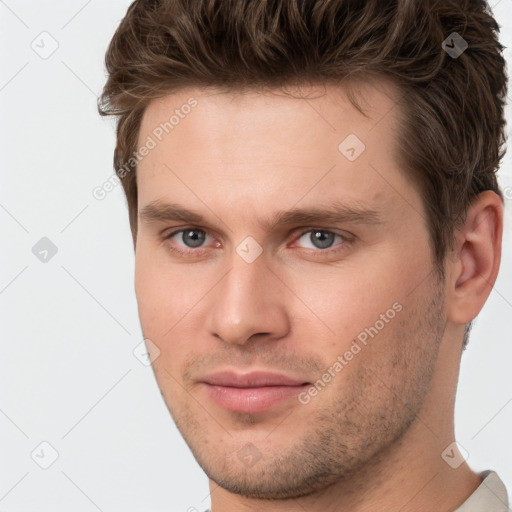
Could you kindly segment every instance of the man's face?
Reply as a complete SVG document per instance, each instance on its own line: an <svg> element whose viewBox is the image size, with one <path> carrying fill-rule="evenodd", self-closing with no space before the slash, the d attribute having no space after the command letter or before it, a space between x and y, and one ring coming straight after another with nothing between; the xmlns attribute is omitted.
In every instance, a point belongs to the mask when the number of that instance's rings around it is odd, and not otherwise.
<svg viewBox="0 0 512 512"><path fill-rule="evenodd" d="M138 145L152 146L137 168L139 220L136 247L136 291L143 334L161 351L153 363L158 386L178 428L206 475L229 491L259 498L298 497L323 488L361 468L379 452L399 439L421 411L432 380L445 321L444 292L433 271L425 211L418 190L396 165L397 91L383 82L378 86L360 85L369 119L361 115L338 88L313 87L307 101L276 93L219 94L191 88L152 102L144 114ZM231 401L229 406L214 400L204 379L215 372L228 369L243 374L258 370L284 374L308 385L290 390L289 397L266 403L248 398L244 405ZM178 205L202 216L193 222L166 216L164 204ZM315 210L313 217L277 217L292 210ZM339 218L321 218L318 210L339 209ZM162 126L173 114L172 127L162 131Z"/></svg>

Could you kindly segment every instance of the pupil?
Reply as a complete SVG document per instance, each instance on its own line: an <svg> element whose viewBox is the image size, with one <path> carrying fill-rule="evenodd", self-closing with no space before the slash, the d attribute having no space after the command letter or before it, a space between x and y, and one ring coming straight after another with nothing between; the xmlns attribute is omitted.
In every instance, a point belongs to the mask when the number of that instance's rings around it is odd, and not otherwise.
<svg viewBox="0 0 512 512"><path fill-rule="evenodd" d="M310 237L313 244L320 248L325 248L330 246L333 242L334 234L332 233L327 233L327 235L325 231L313 231Z"/></svg>

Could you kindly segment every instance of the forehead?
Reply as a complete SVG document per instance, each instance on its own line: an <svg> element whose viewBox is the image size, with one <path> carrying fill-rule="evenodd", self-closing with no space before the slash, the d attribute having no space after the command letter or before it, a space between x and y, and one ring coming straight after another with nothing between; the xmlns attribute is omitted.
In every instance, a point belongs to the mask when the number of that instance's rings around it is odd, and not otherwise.
<svg viewBox="0 0 512 512"><path fill-rule="evenodd" d="M214 89L189 88L152 101L146 109L139 132L138 147L153 146L138 163L137 178L140 206L157 199L185 200L199 206L219 201L254 208L258 205L268 208L266 201L279 201L281 206L295 203L302 197L314 198L328 193L333 201L341 194L349 200L358 201L364 199L389 200L392 193L382 176L399 186L408 186L397 173L395 156L400 92L391 82L384 80L349 84L366 116L357 110L350 101L345 88L331 85L323 85L267 91L221 92Z"/></svg>
<svg viewBox="0 0 512 512"><path fill-rule="evenodd" d="M271 132L289 136L297 132L303 132L304 122L311 126L305 136L310 137L316 133L337 132L336 137L340 137L346 129L360 130L360 135L365 135L384 119L384 124L379 131L391 135L389 129L395 129L401 92L393 82L386 78L373 78L366 82L345 81L338 85L327 84L311 85L291 85L276 89L259 90L255 89L222 91L217 88L185 88L161 98L151 101L145 110L139 133L139 145L143 143L145 136L162 127L162 136L179 134L184 127L194 131L201 139L203 147L214 138L217 143L221 142L223 134L237 134L247 145L258 136ZM349 100L348 93L354 98L365 113L360 113ZM276 129L284 124L285 132ZM249 131L252 137L244 138ZM295 123L288 123L292 117Z"/></svg>

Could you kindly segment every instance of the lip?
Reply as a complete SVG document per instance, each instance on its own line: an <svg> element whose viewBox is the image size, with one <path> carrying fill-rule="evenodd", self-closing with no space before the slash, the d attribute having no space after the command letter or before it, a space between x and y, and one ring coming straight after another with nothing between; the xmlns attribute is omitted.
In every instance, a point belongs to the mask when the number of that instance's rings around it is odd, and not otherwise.
<svg viewBox="0 0 512 512"><path fill-rule="evenodd" d="M254 372L246 374L239 374L229 371L223 371L205 377L202 382L209 397L219 406L229 411L243 413L253 413L262 412L271 408L286 400L296 396L311 384L297 379L280 374L264 372Z"/></svg>
<svg viewBox="0 0 512 512"><path fill-rule="evenodd" d="M298 379L281 374L261 371L255 371L244 374L237 373L229 370L224 370L208 375L201 379L202 382L213 385L235 387L240 388L272 386L295 386L309 384L303 380Z"/></svg>
<svg viewBox="0 0 512 512"><path fill-rule="evenodd" d="M302 391L309 387L309 384L289 386L274 386L252 387L234 387L214 385L203 383L210 398L218 405L229 411L243 413L255 413L262 412L271 408L284 401L296 396Z"/></svg>

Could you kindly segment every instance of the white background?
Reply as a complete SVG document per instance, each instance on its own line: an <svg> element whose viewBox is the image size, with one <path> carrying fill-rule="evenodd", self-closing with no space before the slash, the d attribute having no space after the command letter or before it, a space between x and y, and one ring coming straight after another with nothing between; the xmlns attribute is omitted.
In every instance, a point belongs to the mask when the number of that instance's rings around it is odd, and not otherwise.
<svg viewBox="0 0 512 512"><path fill-rule="evenodd" d="M103 61L107 45L130 2L125 0L74 0L47 2L9 0L0 2L1 63L0 67L1 141L0 225L1 229L0 292L2 355L0 366L0 510L7 512L44 511L168 511L205 510L210 504L207 478L195 461L168 414L150 368L141 364L132 351L142 340L133 285L134 262L125 200L120 185L101 202L93 197L92 190L112 175L112 156L115 143L113 121L99 118L95 101L105 81ZM459 443L469 452L468 464L476 471L495 469L511 491L512 477L512 350L510 320L512 316L512 174L510 153L500 171L500 182L508 191L506 222L502 266L496 285L474 328L468 350L464 353L456 409L456 432ZM508 63L512 57L512 1L492 1ZM48 237L59 250L47 263L40 262L31 249L42 237ZM56 461L46 470L37 465L51 462L52 449L41 443L46 441L59 453ZM49 58L42 59L31 46L39 45L39 52L52 50L52 44L59 46Z"/></svg>

